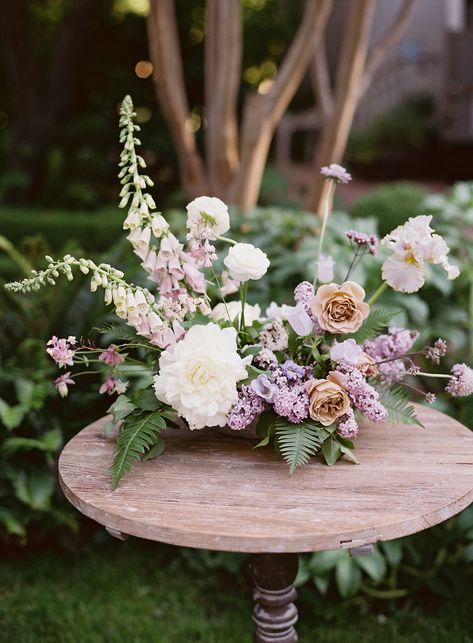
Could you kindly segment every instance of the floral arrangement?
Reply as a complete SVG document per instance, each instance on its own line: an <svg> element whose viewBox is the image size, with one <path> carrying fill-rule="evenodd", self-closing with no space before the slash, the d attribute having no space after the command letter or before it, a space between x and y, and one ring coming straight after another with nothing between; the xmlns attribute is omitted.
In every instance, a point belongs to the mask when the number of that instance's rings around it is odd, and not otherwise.
<svg viewBox="0 0 473 643"><path fill-rule="evenodd" d="M46 256L48 266L25 280L6 285L10 290L26 293L55 282L61 274L72 281L74 268L90 276L91 291L101 289L106 304L112 306L121 322L103 327L103 332L117 339L105 349L83 339L52 337L45 350L64 372L54 381L61 397L67 396L69 387L92 365L102 376L100 394L119 395L109 409L112 416L105 430L118 429L111 473L115 487L136 461L158 457L164 450L163 430L166 426L198 430L208 427L227 427L235 432L254 430L259 439L258 448L271 444L289 465L291 473L319 452L330 466L343 456L356 463L353 449L362 416L375 423L392 422L420 424L408 396L411 391L432 404L434 396L413 383L418 376L446 377L446 391L454 397L473 393L473 370L464 364L456 364L448 374L422 372L415 359L421 357L437 365L447 352L447 343L440 338L432 346L414 347L419 333L392 325L394 314L375 303L389 286L400 293L414 293L424 285L426 264L439 264L452 280L459 275L458 267L449 264L447 243L431 228L432 216L417 216L394 230L380 242L389 254L383 264L379 289L368 298L362 286L350 278L356 265L378 253L378 238L350 229L345 235L353 250L353 260L347 274L335 281L333 259L322 254L326 226L336 186L352 179L346 170L335 163L320 170L330 186L324 209L313 282L304 281L295 288L294 301L280 305L272 302L263 315L260 306L247 301L252 282L263 278L271 264L266 254L250 243L237 243L226 235L230 228L228 208L219 198L202 196L187 204L187 237L184 244L172 233L148 190L154 184L144 172L145 160L136 152L140 144L131 98L126 96L121 106L120 208L129 208L123 226L134 251L153 286L149 289L126 281L123 272L109 265L67 255L58 261ZM228 249L223 260L224 270L217 269L217 246Z"/></svg>

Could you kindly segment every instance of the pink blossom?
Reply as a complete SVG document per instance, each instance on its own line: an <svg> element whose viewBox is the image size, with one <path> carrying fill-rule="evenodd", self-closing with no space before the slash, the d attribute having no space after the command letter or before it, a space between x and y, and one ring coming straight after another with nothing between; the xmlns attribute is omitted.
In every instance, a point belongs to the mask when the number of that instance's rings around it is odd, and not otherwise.
<svg viewBox="0 0 473 643"><path fill-rule="evenodd" d="M47 343L48 348L45 350L59 366L61 368L67 365L72 366L75 353L71 346L75 345L76 341L75 337L71 336L67 339L63 338L59 339L54 335Z"/></svg>
<svg viewBox="0 0 473 643"><path fill-rule="evenodd" d="M116 378L109 376L101 386L99 390L100 394L108 393L109 396L115 393L122 394L126 391L128 387L128 383Z"/></svg>
<svg viewBox="0 0 473 643"><path fill-rule="evenodd" d="M54 384L58 391L61 397L65 398L68 394L68 385L74 385L75 383L71 376L71 372L66 372L54 380Z"/></svg>
<svg viewBox="0 0 473 643"><path fill-rule="evenodd" d="M351 439L357 436L359 428L354 415L353 409L350 407L345 415L340 418L340 423L338 424L337 431L340 436L344 438Z"/></svg>
<svg viewBox="0 0 473 643"><path fill-rule="evenodd" d="M451 377L445 389L452 397L461 397L471 395L473 392L473 370L464 363L458 363L453 366L451 370Z"/></svg>
<svg viewBox="0 0 473 643"><path fill-rule="evenodd" d="M109 366L113 366L121 364L124 362L124 357L118 353L114 345L111 345L99 355L98 359L105 363Z"/></svg>
<svg viewBox="0 0 473 643"><path fill-rule="evenodd" d="M333 163L328 166L321 167L321 173L325 179L333 180L334 182L341 183L349 183L352 179L351 173L350 175L345 168L338 164Z"/></svg>

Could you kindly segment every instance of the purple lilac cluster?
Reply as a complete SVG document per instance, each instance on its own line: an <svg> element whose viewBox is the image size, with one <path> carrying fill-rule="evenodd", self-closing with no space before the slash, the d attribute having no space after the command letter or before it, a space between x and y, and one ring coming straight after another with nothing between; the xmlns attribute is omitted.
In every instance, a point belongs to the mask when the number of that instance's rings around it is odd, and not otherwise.
<svg viewBox="0 0 473 643"><path fill-rule="evenodd" d="M361 246L365 246L369 253L374 256L377 254L378 239L375 234L369 235L358 231L352 230L348 230L345 234L350 241L356 245Z"/></svg>
<svg viewBox="0 0 473 643"><path fill-rule="evenodd" d="M264 411L266 405L264 399L257 394L250 386L245 385L239 393L238 399L236 403L231 409L227 419L227 424L229 428L237 431L247 428L258 415Z"/></svg>
<svg viewBox="0 0 473 643"><path fill-rule="evenodd" d="M230 411L227 422L228 426L234 430L240 430L245 428L265 409L267 404L271 404L277 414L288 419L291 423L300 423L308 416L309 408L309 397L304 384L311 376L311 367L303 367L289 360L280 365L271 351L263 349L255 362L267 368L268 373L260 375L247 386L243 386L236 403Z"/></svg>
<svg viewBox="0 0 473 643"><path fill-rule="evenodd" d="M458 363L453 366L451 370L451 378L445 388L446 391L453 397L461 397L471 395L473 392L473 370L464 363Z"/></svg>
<svg viewBox="0 0 473 643"><path fill-rule="evenodd" d="M276 319L264 327L259 336L259 342L263 348L273 351L282 351L288 348L288 334L281 320Z"/></svg>
<svg viewBox="0 0 473 643"><path fill-rule="evenodd" d="M356 421L353 409L350 407L345 415L341 417L337 430L338 434L343 438L351 439L355 437L358 433L359 429L358 425Z"/></svg>
<svg viewBox="0 0 473 643"><path fill-rule="evenodd" d="M315 295L315 290L313 285L309 281L304 281L297 285L294 291L294 297L296 304L301 304L304 310L310 317L314 325L313 332L318 335L323 334L323 330L318 323L312 311L311 305Z"/></svg>
<svg viewBox="0 0 473 643"><path fill-rule="evenodd" d="M356 408L366 417L373 422L381 423L387 420L387 411L383 405L379 402L379 394L374 387L369 384L362 373L347 362L342 362L337 365L339 371L343 373L345 387L351 400Z"/></svg>
<svg viewBox="0 0 473 643"><path fill-rule="evenodd" d="M385 382L389 383L401 379L407 373L405 365L401 358L404 355L409 352L418 337L419 332L396 327L390 327L387 334L380 335L373 340L366 341L363 345L363 349L377 364L379 371Z"/></svg>

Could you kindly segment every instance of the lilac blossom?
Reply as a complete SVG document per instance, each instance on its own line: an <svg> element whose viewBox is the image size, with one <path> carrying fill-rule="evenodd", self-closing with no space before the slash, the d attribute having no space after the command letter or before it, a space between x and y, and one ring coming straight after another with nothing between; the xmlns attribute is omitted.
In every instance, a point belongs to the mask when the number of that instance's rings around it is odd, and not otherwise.
<svg viewBox="0 0 473 643"><path fill-rule="evenodd" d="M273 398L273 406L276 413L281 416L286 418L292 423L299 423L308 417L309 409L309 396L305 388L304 383L300 381L292 382L287 381L287 384L279 386Z"/></svg>
<svg viewBox="0 0 473 643"><path fill-rule="evenodd" d="M363 345L363 349L376 363L380 373L384 381L389 382L397 380L403 377L406 373L406 368L401 358L408 353L417 339L419 334L417 331L394 327L390 327L387 334L380 335L373 340L366 341Z"/></svg>
<svg viewBox="0 0 473 643"><path fill-rule="evenodd" d="M341 417L337 429L338 434L343 438L350 439L354 438L358 433L359 427L356 421L354 413L352 408L350 407L345 415Z"/></svg>
<svg viewBox="0 0 473 643"><path fill-rule="evenodd" d="M287 360L282 364L281 369L283 373L289 381L293 381L299 379L300 379L306 375L306 368L297 364L291 360Z"/></svg>
<svg viewBox="0 0 473 643"><path fill-rule="evenodd" d="M260 414L265 410L265 402L250 386L244 385L239 393L237 401L231 409L227 418L227 424L230 429L237 431L245 429Z"/></svg>
<svg viewBox="0 0 473 643"><path fill-rule="evenodd" d="M338 367L348 394L355 407L370 420L376 423L381 423L387 420L387 411L383 405L379 402L379 394L374 387L369 384L361 372L348 363L340 363Z"/></svg>
<svg viewBox="0 0 473 643"><path fill-rule="evenodd" d="M426 357L434 364L440 364L440 358L445 356L447 351L447 344L445 340L440 338L435 341L433 346L429 346L425 347L423 351Z"/></svg>
<svg viewBox="0 0 473 643"><path fill-rule="evenodd" d="M461 397L471 395L473 392L473 370L464 363L458 363L453 366L451 370L451 378L445 388L446 391L453 397Z"/></svg>
<svg viewBox="0 0 473 643"><path fill-rule="evenodd" d="M263 329L259 334L259 342L263 348L266 348L272 351L280 351L285 350L288 346L288 335L282 322L278 320L275 320L263 328Z"/></svg>

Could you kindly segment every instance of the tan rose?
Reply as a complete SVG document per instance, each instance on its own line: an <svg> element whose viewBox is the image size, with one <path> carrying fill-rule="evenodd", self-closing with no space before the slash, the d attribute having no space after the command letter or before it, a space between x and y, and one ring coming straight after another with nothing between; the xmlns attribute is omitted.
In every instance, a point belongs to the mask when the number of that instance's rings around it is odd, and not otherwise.
<svg viewBox="0 0 473 643"><path fill-rule="evenodd" d="M360 371L367 377L373 377L379 374L379 370L374 359L366 353L362 352L359 356L358 361L356 368Z"/></svg>
<svg viewBox="0 0 473 643"><path fill-rule="evenodd" d="M312 419L319 422L325 426L332 424L336 419L345 414L350 406L350 400L345 390L340 384L332 380L339 379L335 374L333 378L330 374L328 379L320 379L307 382L306 387L310 399L309 406L309 414Z"/></svg>
<svg viewBox="0 0 473 643"><path fill-rule="evenodd" d="M339 334L352 333L358 330L369 313L369 305L364 301L365 293L364 289L354 282L348 281L339 286L334 283L323 285L319 287L311 304L311 308L321 328L333 334Z"/></svg>

